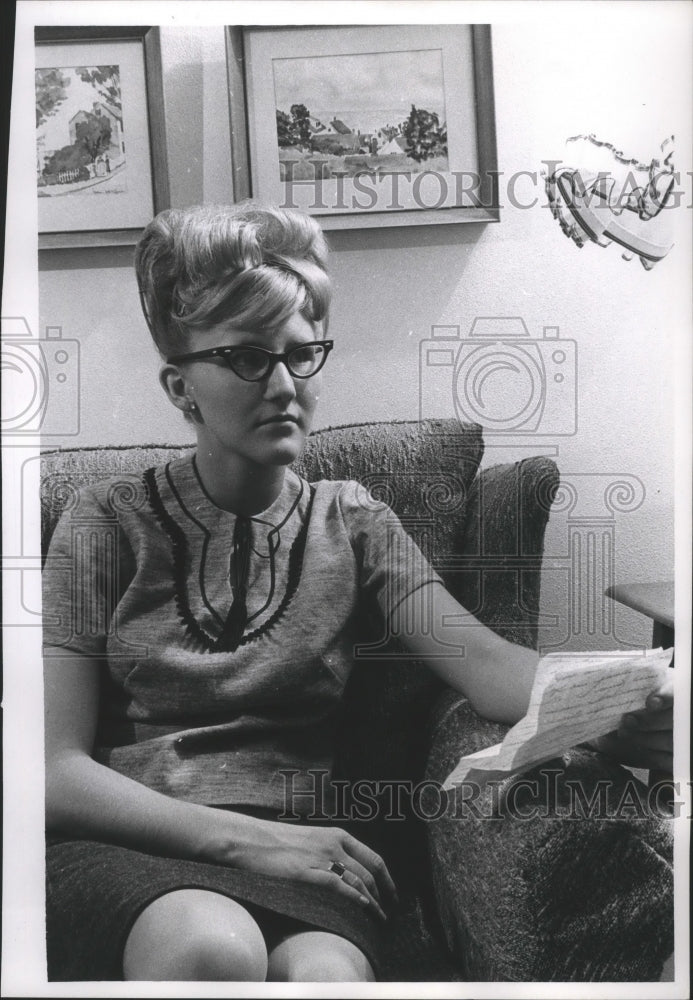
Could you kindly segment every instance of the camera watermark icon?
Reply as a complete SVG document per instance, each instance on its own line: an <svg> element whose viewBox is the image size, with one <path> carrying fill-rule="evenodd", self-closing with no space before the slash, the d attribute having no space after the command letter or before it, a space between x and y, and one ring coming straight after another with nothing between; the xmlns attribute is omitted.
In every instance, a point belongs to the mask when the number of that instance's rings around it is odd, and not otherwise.
<svg viewBox="0 0 693 1000"><path fill-rule="evenodd" d="M34 337L24 317L2 317L2 360L3 400L0 430L5 444L11 444L11 438L74 436L80 431L80 346L77 340L63 338L61 326L47 326L44 337Z"/></svg>
<svg viewBox="0 0 693 1000"><path fill-rule="evenodd" d="M522 317L476 317L468 337L462 337L459 326L431 326L431 339L421 340L419 375L419 420L439 417L453 405L455 414L461 423L474 422L482 425L485 434L563 436L575 435L577 428L577 343L573 340L559 339L559 327L545 326L542 338L532 338Z"/></svg>

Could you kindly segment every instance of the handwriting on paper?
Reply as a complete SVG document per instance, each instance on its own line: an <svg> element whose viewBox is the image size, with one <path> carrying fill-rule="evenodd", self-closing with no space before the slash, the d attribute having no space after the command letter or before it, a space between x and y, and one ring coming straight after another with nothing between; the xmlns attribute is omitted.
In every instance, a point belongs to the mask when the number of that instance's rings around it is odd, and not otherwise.
<svg viewBox="0 0 693 1000"><path fill-rule="evenodd" d="M444 783L446 790L468 779L486 780L497 774L506 775L555 757L570 747L601 736L616 729L623 714L644 708L647 696L662 683L672 656L672 650L657 649L639 652L569 653L547 655L538 664L527 715L508 731L502 743L463 757Z"/></svg>

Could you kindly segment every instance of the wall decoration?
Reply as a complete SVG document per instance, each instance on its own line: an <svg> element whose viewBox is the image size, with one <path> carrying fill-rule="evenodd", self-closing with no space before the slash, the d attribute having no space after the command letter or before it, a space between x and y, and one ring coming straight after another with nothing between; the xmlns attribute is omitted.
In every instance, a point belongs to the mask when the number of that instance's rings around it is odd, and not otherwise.
<svg viewBox="0 0 693 1000"><path fill-rule="evenodd" d="M364 27L252 27L227 29L234 178L238 198L249 196L315 214L325 229L497 220L495 127L489 26L480 25L391 25Z"/></svg>
<svg viewBox="0 0 693 1000"><path fill-rule="evenodd" d="M132 243L155 213L168 205L168 185L158 29L142 27L102 28L36 28L35 35L36 180L41 248Z"/></svg>
<svg viewBox="0 0 693 1000"><path fill-rule="evenodd" d="M580 247L589 241L605 248L613 242L623 248L622 258L629 260L637 256L645 268L650 271L673 247L671 212L662 210L675 207L673 195L675 172L673 160L675 138L671 135L661 144L660 154L645 162L625 154L611 143L590 134L574 136L566 140L565 160L548 161L557 165L545 178L549 206L562 231Z"/></svg>

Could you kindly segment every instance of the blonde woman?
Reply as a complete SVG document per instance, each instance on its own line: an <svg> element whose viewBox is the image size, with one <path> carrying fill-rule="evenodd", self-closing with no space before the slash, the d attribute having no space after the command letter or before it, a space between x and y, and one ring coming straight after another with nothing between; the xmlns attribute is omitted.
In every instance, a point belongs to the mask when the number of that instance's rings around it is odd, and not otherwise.
<svg viewBox="0 0 693 1000"><path fill-rule="evenodd" d="M129 504L113 504L118 483L100 483L81 492L78 514L96 536L118 524L116 548L75 546L69 514L56 527L45 570L49 978L65 980L370 981L377 976L379 937L396 903L396 890L383 858L348 830L326 823L280 821L284 808L282 770L292 769L298 791L310 768L331 768L335 716L348 677L363 604L374 608L397 634L400 619L416 620L425 605L434 616L457 616L456 640L466 651L461 660L437 659L426 621L406 641L427 664L490 718L513 723L524 714L536 665L535 652L509 644L458 606L386 507L372 502L354 482L306 483L290 469L309 432L333 343L327 336L330 291L324 239L315 221L300 214L245 205L164 212L148 226L137 249L136 266L145 316L162 360L160 382L173 407L185 415L198 440L195 453L146 472ZM671 717L669 693L659 692L665 707L642 715L645 749L666 757Z"/></svg>

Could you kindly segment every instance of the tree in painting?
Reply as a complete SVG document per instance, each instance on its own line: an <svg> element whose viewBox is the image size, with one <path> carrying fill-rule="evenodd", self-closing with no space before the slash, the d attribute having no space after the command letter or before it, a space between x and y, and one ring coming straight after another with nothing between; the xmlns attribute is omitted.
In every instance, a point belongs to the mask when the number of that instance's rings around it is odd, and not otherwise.
<svg viewBox="0 0 693 1000"><path fill-rule="evenodd" d="M293 104L290 109L290 115L283 111L277 109L276 114L278 145L282 148L297 147L311 150L312 136L309 111L304 104Z"/></svg>
<svg viewBox="0 0 693 1000"><path fill-rule="evenodd" d="M291 112L298 138L298 145L308 148L310 148L312 135L310 125L310 115L308 110L304 104L293 104L291 107Z"/></svg>
<svg viewBox="0 0 693 1000"><path fill-rule="evenodd" d="M67 88L71 81L60 68L36 69L36 124L37 128L45 122L68 97Z"/></svg>
<svg viewBox="0 0 693 1000"><path fill-rule="evenodd" d="M402 134L407 144L406 153L417 162L422 162L439 155L447 155L447 131L444 125L440 125L439 116L434 112L430 112L422 108L417 108L412 104L409 116L402 126Z"/></svg>
<svg viewBox="0 0 693 1000"><path fill-rule="evenodd" d="M278 143L279 147L286 148L295 145L294 127L291 117L285 112L277 109L276 114Z"/></svg>
<svg viewBox="0 0 693 1000"><path fill-rule="evenodd" d="M108 151L111 139L111 124L105 117L97 115L89 115L86 121L81 122L76 125L76 146L84 150L88 155L91 162L95 162L100 155Z"/></svg>
<svg viewBox="0 0 693 1000"><path fill-rule="evenodd" d="M78 180L88 180L90 176L86 164L90 162L90 156L85 150L74 145L69 145L51 153L46 160L43 172L46 184L55 184L61 172L74 171Z"/></svg>
<svg viewBox="0 0 693 1000"><path fill-rule="evenodd" d="M119 68L116 64L111 66L80 67L75 70L83 82L92 85L98 92L104 101L114 106L120 111L122 107Z"/></svg>

